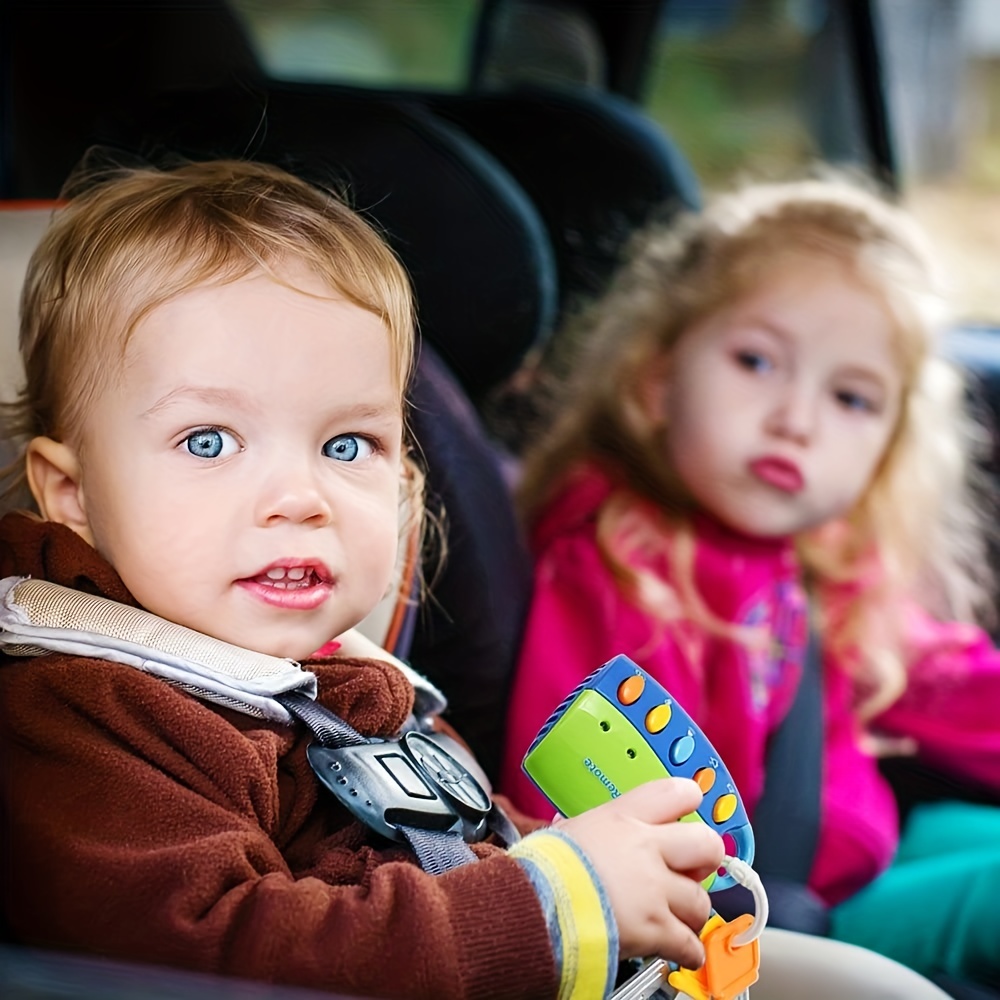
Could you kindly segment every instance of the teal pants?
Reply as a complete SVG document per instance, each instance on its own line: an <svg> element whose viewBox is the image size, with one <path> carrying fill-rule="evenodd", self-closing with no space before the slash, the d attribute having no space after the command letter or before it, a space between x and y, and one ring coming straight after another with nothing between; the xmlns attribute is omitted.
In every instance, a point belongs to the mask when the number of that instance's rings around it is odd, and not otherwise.
<svg viewBox="0 0 1000 1000"><path fill-rule="evenodd" d="M944 974L959 980L1000 985L1000 808L959 802L940 802L916 807L907 820L896 859L879 878L832 912L834 938L879 952L927 976Z"/></svg>

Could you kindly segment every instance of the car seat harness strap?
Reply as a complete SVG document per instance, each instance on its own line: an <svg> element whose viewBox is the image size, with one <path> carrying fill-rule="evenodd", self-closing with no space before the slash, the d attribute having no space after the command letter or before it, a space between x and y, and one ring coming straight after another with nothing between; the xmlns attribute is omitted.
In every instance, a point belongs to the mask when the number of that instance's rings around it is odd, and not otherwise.
<svg viewBox="0 0 1000 1000"><path fill-rule="evenodd" d="M308 762L323 785L361 822L389 839L408 842L425 870L435 875L477 859L468 844L482 840L490 832L496 832L506 844L518 840L509 822L472 770L479 770L458 743L446 734L411 729L396 740L367 739L332 712L301 693L291 692L277 696L286 709L308 727L317 740L307 748Z"/></svg>
<svg viewBox="0 0 1000 1000"><path fill-rule="evenodd" d="M54 652L110 660L154 674L197 697L251 715L287 724L301 721L316 739L307 749L308 761L322 784L361 822L387 838L411 845L423 869L436 875L477 859L469 845L493 833L507 845L520 838L507 817L491 800L488 781L472 757L455 739L432 730L433 719L446 704L438 689L406 667L403 671L415 686L414 712L397 739L366 738L333 712L316 702L317 678L294 661L245 649L165 620L145 610L41 580L11 576L0 581L0 650L12 656L36 656Z"/></svg>

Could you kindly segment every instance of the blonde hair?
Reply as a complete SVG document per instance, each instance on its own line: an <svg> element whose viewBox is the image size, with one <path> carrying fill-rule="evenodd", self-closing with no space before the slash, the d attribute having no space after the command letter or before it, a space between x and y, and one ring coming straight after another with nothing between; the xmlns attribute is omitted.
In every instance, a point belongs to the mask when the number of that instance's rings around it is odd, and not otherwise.
<svg viewBox="0 0 1000 1000"><path fill-rule="evenodd" d="M287 285L282 269L290 262L306 265L338 295L381 318L389 336L395 386L402 404L413 364L415 333L412 294L405 270L381 236L340 198L273 166L247 161L187 162L173 169L117 168L70 179L68 202L58 210L30 260L22 293L19 343L26 379L17 401L4 405L6 432L24 441L39 435L72 442L93 398L120 372L130 337L141 320L159 305L196 286L235 281L259 269ZM401 488L408 507L418 514L422 507L423 475L408 455ZM7 494L23 489L23 455L3 473L11 479Z"/></svg>
<svg viewBox="0 0 1000 1000"><path fill-rule="evenodd" d="M824 621L826 643L837 647L858 681L863 714L870 715L894 700L906 684L901 625L894 613L902 595L918 598L932 612L966 618L987 606L988 580L982 515L975 502L970 457L977 434L964 412L962 378L935 351L935 339L946 314L925 236L906 213L857 183L830 179L751 185L713 199L703 212L642 232L607 293L583 312L567 330L572 360L552 426L526 457L519 499L523 516L531 523L571 470L589 461L605 471L617 487L598 514L598 538L606 561L628 597L663 620L682 618L735 637L734 626L715 620L692 588L679 581L676 594L659 598L629 557L629 530L619 531L622 493L652 509L663 549L684 551L695 503L665 458L661 426L655 426L639 404L646 381L686 331L746 293L763 274L792 255L809 254L838 263L882 301L893 324L903 386L903 406L884 455L867 490L844 520L796 539L807 583L826 607L824 597L856 584L845 613L830 613Z"/></svg>

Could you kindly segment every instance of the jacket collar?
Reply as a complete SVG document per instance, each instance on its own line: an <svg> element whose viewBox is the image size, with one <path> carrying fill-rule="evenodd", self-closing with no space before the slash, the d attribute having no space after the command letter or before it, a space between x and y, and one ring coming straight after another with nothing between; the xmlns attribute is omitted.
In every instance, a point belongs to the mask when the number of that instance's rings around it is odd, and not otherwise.
<svg viewBox="0 0 1000 1000"><path fill-rule="evenodd" d="M26 512L14 511L0 519L0 578L11 576L30 576L137 607L138 603L129 592L114 569L91 545L66 526L45 520Z"/></svg>

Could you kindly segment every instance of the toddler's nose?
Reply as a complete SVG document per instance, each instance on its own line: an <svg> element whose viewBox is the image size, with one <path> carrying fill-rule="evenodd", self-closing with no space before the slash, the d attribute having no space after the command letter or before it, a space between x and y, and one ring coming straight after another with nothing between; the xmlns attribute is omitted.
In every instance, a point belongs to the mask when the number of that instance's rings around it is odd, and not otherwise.
<svg viewBox="0 0 1000 1000"><path fill-rule="evenodd" d="M308 468L294 469L286 466L281 474L272 475L262 490L258 505L258 521L264 525L282 522L325 524L331 520L332 509L325 493L320 487L314 474Z"/></svg>

